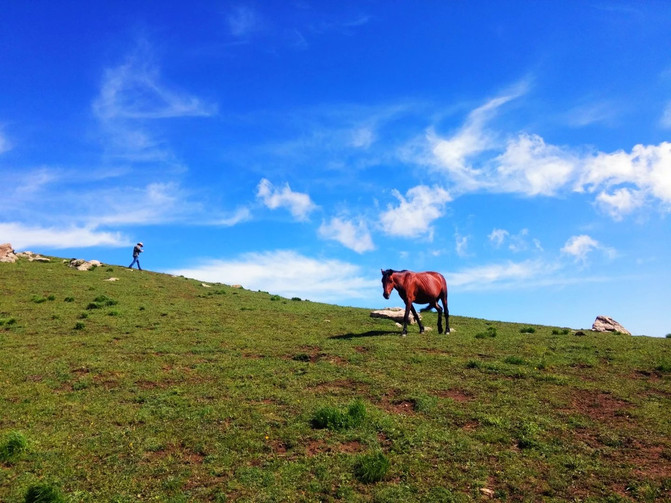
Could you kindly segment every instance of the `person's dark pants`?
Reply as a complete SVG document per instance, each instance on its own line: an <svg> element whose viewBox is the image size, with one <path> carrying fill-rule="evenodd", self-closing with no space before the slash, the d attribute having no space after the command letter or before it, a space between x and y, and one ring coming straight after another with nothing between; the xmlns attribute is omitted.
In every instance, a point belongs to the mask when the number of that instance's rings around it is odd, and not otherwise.
<svg viewBox="0 0 671 503"><path fill-rule="evenodd" d="M132 262L129 266L129 268L132 268L134 264L137 264L138 269L141 270L142 270L140 265L139 258L140 257L134 257Z"/></svg>

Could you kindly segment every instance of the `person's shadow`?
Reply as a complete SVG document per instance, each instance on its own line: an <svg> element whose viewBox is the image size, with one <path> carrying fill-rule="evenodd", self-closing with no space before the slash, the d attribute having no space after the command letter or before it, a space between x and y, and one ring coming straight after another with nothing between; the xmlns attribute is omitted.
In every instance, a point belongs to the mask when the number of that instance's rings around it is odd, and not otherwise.
<svg viewBox="0 0 671 503"><path fill-rule="evenodd" d="M372 330L367 332L357 333L351 333L336 335L329 337L329 339L343 339L348 340L352 339L370 337L374 337L388 335L398 335L401 333L397 330Z"/></svg>

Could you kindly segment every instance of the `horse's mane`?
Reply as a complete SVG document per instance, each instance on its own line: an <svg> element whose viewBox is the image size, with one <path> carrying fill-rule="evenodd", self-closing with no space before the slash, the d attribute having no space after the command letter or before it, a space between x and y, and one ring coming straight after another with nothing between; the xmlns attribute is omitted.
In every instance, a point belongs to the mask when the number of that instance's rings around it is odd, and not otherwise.
<svg viewBox="0 0 671 503"><path fill-rule="evenodd" d="M394 273L403 273L408 271L406 269L398 271L397 270L389 269L385 271L384 272L385 277Z"/></svg>

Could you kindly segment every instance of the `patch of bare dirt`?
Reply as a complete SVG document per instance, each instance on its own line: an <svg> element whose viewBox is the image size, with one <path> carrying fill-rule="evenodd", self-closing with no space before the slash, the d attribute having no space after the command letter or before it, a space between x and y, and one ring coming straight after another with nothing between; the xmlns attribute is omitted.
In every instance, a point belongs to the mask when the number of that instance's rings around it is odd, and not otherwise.
<svg viewBox="0 0 671 503"><path fill-rule="evenodd" d="M332 452L337 453L356 453L364 451L364 446L358 441L350 441L332 445L327 443L324 439L320 439L318 440L314 440L308 443L306 447L306 453L309 458L319 454Z"/></svg>
<svg viewBox="0 0 671 503"><path fill-rule="evenodd" d="M453 400L457 402L467 402L473 400L474 398L472 393L468 391L456 389L451 389L449 390L440 391L435 394L441 398L448 398Z"/></svg>
<svg viewBox="0 0 671 503"><path fill-rule="evenodd" d="M348 395L354 392L357 394L368 394L368 385L351 379L339 379L337 380L320 383L311 387L312 390L318 393L328 393L338 395L343 394L345 391Z"/></svg>
<svg viewBox="0 0 671 503"><path fill-rule="evenodd" d="M630 418L627 412L632 407L630 403L612 396L611 394L602 392L585 390L581 391L575 390L571 398L571 406L573 411L587 416L594 420L605 422L618 422L620 423Z"/></svg>

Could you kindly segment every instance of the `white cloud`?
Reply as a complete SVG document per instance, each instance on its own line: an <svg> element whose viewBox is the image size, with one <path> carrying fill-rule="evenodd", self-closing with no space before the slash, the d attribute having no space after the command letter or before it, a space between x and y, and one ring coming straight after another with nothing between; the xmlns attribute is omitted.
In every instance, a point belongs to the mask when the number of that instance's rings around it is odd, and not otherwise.
<svg viewBox="0 0 671 503"><path fill-rule="evenodd" d="M510 101L520 96L526 92L526 84L518 86L509 93L490 100L470 113L464 124L451 138L441 139L431 129L427 134L427 141L439 169L443 170L450 175L461 189L468 191L484 187L489 185L487 178L481 170L474 168L472 164L473 158L485 151L497 148L496 135L485 129L486 124L496 113L499 108Z"/></svg>
<svg viewBox="0 0 671 503"><path fill-rule="evenodd" d="M588 235L577 235L568 239L561 251L561 252L574 258L576 262L586 263L590 254L595 251L600 251L608 257L613 258L616 254L615 250L609 247L603 245Z"/></svg>
<svg viewBox="0 0 671 503"><path fill-rule="evenodd" d="M229 260L210 260L197 267L168 271L172 274L195 278L202 281L217 282L228 284L240 284L249 290L261 290L289 297L298 297L315 301L332 302L345 302L349 299L361 299L373 294L379 283L378 279L367 279L362 276L359 266L336 260L320 260L307 257L292 251L273 251L244 254L238 258Z"/></svg>
<svg viewBox="0 0 671 503"><path fill-rule="evenodd" d="M497 248L501 247L506 239L509 235L509 231L502 229L493 229L493 230L488 237L491 243Z"/></svg>
<svg viewBox="0 0 671 503"><path fill-rule="evenodd" d="M540 136L522 133L516 138L509 141L505 151L494 160L496 167L496 174L492 177L494 182L492 191L519 193L531 196L539 195L554 196L558 190L566 186L579 165L578 159L565 150L555 146L546 144Z"/></svg>
<svg viewBox="0 0 671 503"><path fill-rule="evenodd" d="M308 194L292 191L287 182L281 189L277 188L268 180L264 178L258 183L256 196L270 209L275 209L283 207L287 208L296 219L302 221L306 220L311 212L317 208L317 207L311 200Z"/></svg>
<svg viewBox="0 0 671 503"><path fill-rule="evenodd" d="M615 220L622 220L623 216L630 213L644 204L645 196L639 191L626 188L618 188L611 193L603 192L599 193L596 199L597 204Z"/></svg>
<svg viewBox="0 0 671 503"><path fill-rule="evenodd" d="M553 272L557 270L558 266L536 260L520 262L509 262L501 264L491 264L465 269L461 271L447 274L448 288L457 287L461 291L474 291L505 287L511 287L534 283L548 277Z"/></svg>
<svg viewBox="0 0 671 503"><path fill-rule="evenodd" d="M370 233L367 226L364 221L360 220L357 222L348 221L338 217L334 217L328 223L323 222L318 231L321 237L337 241L346 247L360 253L371 251L375 249Z"/></svg>
<svg viewBox="0 0 671 503"><path fill-rule="evenodd" d="M11 222L0 223L0 234L3 240L11 243L15 249L20 250L41 246L60 249L67 248L78 248L98 246L109 246L116 247L127 246L131 241L118 232L108 232L100 231L93 227L79 227L75 226L61 227L51 227L29 226L21 223Z"/></svg>
<svg viewBox="0 0 671 503"><path fill-rule="evenodd" d="M625 213L641 205L645 199L659 199L667 208L671 208L671 143L663 142L658 145L635 145L630 153L619 151L610 154L600 153L586 162L586 166L580 181L580 187L591 192L598 191L603 194L604 190L615 186L615 191L606 196L601 196L600 202L613 203L609 205L613 209L622 208ZM630 189L623 191L621 185L633 185L637 190Z"/></svg>
<svg viewBox="0 0 671 503"><path fill-rule="evenodd" d="M384 232L392 236L413 237L428 235L432 239L433 230L431 223L442 216L445 204L453 199L448 192L439 187L429 187L421 185L411 188L404 197L395 189L392 194L398 199L399 205L395 207L389 205L387 210L380 214L380 219Z"/></svg>
<svg viewBox="0 0 671 503"><path fill-rule="evenodd" d="M613 152L581 153L568 148L546 143L541 136L524 132L510 135L504 146L495 139L504 135L486 129L487 123L501 105L523 94L517 93L491 100L471 113L462 127L451 137L442 139L430 131L425 141L425 148L431 153L428 157L420 152L412 152L414 161L420 164L432 164L440 169L452 184L452 192L458 194L479 191L522 194L528 196L556 196L573 191L595 194L595 203L615 219L619 219L639 208L656 201L667 211L671 210L671 143L663 142L658 145L635 145L629 153L622 150Z"/></svg>

